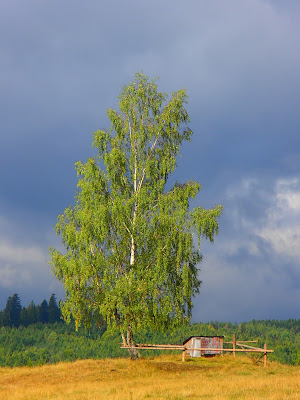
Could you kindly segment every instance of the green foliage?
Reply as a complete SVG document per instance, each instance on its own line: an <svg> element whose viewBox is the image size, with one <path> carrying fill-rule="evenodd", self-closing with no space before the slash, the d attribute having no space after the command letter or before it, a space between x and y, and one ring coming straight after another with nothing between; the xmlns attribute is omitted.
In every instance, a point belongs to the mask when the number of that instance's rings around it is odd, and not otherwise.
<svg viewBox="0 0 300 400"><path fill-rule="evenodd" d="M29 324L33 324L37 322L38 322L37 308L32 300L31 302L27 308L28 326Z"/></svg>
<svg viewBox="0 0 300 400"><path fill-rule="evenodd" d="M97 359L101 358L128 357L128 353L120 347L120 333L116 331L99 330L98 326L94 325L88 330L81 328L76 333L74 321L68 325L64 323L44 324L39 323L25 327L21 326L17 328L4 327L0 328L0 366L19 366L26 365L30 366L89 358ZM237 324L223 322L197 323L170 330L163 332L146 330L137 334L136 339L137 343L180 344L191 335L225 335L225 341L231 341L234 332L238 340L254 340L259 339L258 346L262 346L267 342L268 348L276 351L268 355L268 359L291 365L300 365L300 320L293 320L281 321L267 320L265 321L253 321ZM166 351L154 351L144 350L143 357L157 355Z"/></svg>
<svg viewBox="0 0 300 400"><path fill-rule="evenodd" d="M47 300L44 299L41 304L41 305L37 307L38 321L40 321L42 323L47 323L49 319L48 312L48 304Z"/></svg>
<svg viewBox="0 0 300 400"><path fill-rule="evenodd" d="M20 299L18 295L19 294L14 294L13 296L8 298L7 301L5 309L3 310L2 317L2 322L3 326L12 326L17 327L20 325L21 321L21 314L22 308Z"/></svg>
<svg viewBox="0 0 300 400"><path fill-rule="evenodd" d="M49 323L53 323L58 322L60 321L61 315L59 307L58 307L56 298L55 294L52 294L49 301L48 308L48 319Z"/></svg>
<svg viewBox="0 0 300 400"><path fill-rule="evenodd" d="M57 304L55 294L52 294L48 304L47 300L43 300L41 304L36 306L32 300L26 309L26 307L22 307L20 297L16 294L12 295L14 296L8 298L5 309L2 311L0 311L0 327L4 326L13 327L17 327L21 325L25 327L38 322L45 323L53 323L61 321L61 315L60 310Z"/></svg>
<svg viewBox="0 0 300 400"><path fill-rule="evenodd" d="M99 353L99 342L92 337L86 332L74 333L74 325L67 326L61 323L47 324L38 323L27 327L11 328L2 327L0 330L0 366L15 366L30 365L28 366L41 365L47 363L56 363L62 361L71 361L82 358L97 358Z"/></svg>
<svg viewBox="0 0 300 400"><path fill-rule="evenodd" d="M189 210L189 202L199 193L200 185L192 180L184 184L177 184L169 191L166 187L168 177L175 169L181 145L191 139L192 132L187 126L189 118L185 105L187 98L185 90L174 92L168 102L166 94L159 92L155 81L151 81L142 74L137 74L133 82L124 87L119 97L119 112L109 108L107 114L111 123L110 131L99 130L95 132L93 145L98 153L96 157L91 158L84 164L77 162L76 167L79 179L75 205L68 208L59 216L56 228L57 234L61 234L66 250L65 255L54 249L50 249L52 266L56 277L65 284L66 300L62 307L62 314L68 322L73 316L77 327L83 324L89 326L93 317L101 322L103 318L111 330L117 328L125 333L129 325L135 333L147 328L162 330L187 323L191 314L193 297L199 290L200 284L197 265L201 260L200 247L200 238L204 237L212 241L218 232L218 219L222 210L221 205L209 210L199 207ZM194 246L198 240L198 249Z"/></svg>

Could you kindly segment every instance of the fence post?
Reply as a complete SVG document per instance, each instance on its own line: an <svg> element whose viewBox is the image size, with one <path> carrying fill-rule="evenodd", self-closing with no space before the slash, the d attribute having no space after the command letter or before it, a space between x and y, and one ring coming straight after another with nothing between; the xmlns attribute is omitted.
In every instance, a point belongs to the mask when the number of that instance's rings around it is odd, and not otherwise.
<svg viewBox="0 0 300 400"><path fill-rule="evenodd" d="M236 355L235 348L236 350L236 341L235 334L233 334L233 357L237 356Z"/></svg>
<svg viewBox="0 0 300 400"><path fill-rule="evenodd" d="M268 366L267 365L267 351L266 353L267 348L267 344L265 342L264 347L264 351L265 349L264 356L264 367Z"/></svg>
<svg viewBox="0 0 300 400"><path fill-rule="evenodd" d="M182 353L182 362L186 362L185 361L186 350L185 347Z"/></svg>

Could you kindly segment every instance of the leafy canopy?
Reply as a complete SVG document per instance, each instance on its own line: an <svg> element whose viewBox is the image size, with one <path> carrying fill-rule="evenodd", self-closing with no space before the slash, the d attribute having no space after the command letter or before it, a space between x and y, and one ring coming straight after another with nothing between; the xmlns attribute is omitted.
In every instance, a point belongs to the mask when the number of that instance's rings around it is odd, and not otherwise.
<svg viewBox="0 0 300 400"><path fill-rule="evenodd" d="M205 237L212 242L218 231L218 219L222 211L221 205L210 209L196 208L189 210L189 202L201 190L198 182L190 181L182 185L176 184L172 190L166 191L167 179L176 166L176 161L182 142L190 140L192 132L186 125L189 119L185 106L187 98L185 90L175 91L167 102L167 95L158 91L156 80L152 81L142 74L136 74L133 82L124 87L119 97L119 112L109 108L107 114L111 122L111 129L95 131L93 145L97 150L97 156L89 158L86 163L77 162L76 167L79 179L75 205L67 208L58 218L56 233L61 235L67 253L63 254L54 249L50 249L52 266L56 277L65 284L66 300L62 307L63 316L68 320L73 316L78 327L81 323L89 325L92 318L106 321L109 327L117 327L124 333L129 325L134 332L146 327L161 329L180 324L190 318L192 307L192 298L200 289L197 265L201 260L200 247L200 238Z"/></svg>

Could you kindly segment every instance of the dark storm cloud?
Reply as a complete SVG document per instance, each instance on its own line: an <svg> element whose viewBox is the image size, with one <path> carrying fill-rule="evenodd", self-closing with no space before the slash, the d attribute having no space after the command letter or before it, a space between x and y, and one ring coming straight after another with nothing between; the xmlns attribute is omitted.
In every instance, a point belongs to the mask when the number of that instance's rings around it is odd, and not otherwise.
<svg viewBox="0 0 300 400"><path fill-rule="evenodd" d="M274 318L280 319L291 318L299 318L299 310L295 305L300 299L300 252L299 248L300 236L300 182L298 178L290 179L270 178L266 180L266 176L245 177L237 182L228 185L227 190L223 195L224 212L221 231L213 248L207 244L203 245L204 259L201 276L204 282L200 295L196 302L194 313L194 320L212 320L212 314L216 320L233 320L239 322L244 320Z"/></svg>
<svg viewBox="0 0 300 400"><path fill-rule="evenodd" d="M91 1L84 3L77 1L30 1L23 2L12 1L3 3L0 17L1 63L0 127L1 131L0 166L0 307L9 295L16 291L25 299L45 297L53 291L61 294L62 290L50 275L47 251L48 245L61 246L53 233L56 216L73 201L76 182L74 162L85 159L91 154L92 131L109 127L105 109L117 106L117 97L123 85L132 79L134 72L142 71L151 77L160 76L159 88L168 92L185 87L189 95L188 107L194 132L192 142L184 145L173 180L197 180L205 186L199 197L200 204L207 207L219 202L225 206L220 232L214 246L203 244L204 259L201 276L204 282L201 296L196 301L194 317L198 319L238 319L294 316L297 312L291 301L300 301L297 244L299 215L297 202L299 189L295 180L299 176L300 144L299 126L300 86L299 72L300 56L297 50L300 37L298 3L260 0L192 1L186 3L176 0L171 4L167 1ZM280 303L275 294L286 299Z"/></svg>

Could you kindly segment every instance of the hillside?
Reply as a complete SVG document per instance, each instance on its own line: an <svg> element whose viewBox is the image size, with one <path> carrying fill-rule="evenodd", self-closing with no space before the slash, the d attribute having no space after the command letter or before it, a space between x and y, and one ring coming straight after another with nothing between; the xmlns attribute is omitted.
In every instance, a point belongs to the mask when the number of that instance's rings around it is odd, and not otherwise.
<svg viewBox="0 0 300 400"><path fill-rule="evenodd" d="M108 399L112 400L165 399L216 399L220 400L237 399L299 399L300 387L300 367L282 365L271 361L265 369L261 364L255 366L250 359L244 356L233 359L233 356L216 357L212 359L190 359L182 364L180 355L165 355L153 358L134 361L124 359L87 360L36 367L10 368L0 368L0 400L38 400L42 399L53 400L83 400Z"/></svg>
<svg viewBox="0 0 300 400"><path fill-rule="evenodd" d="M60 323L46 324L39 323L30 325L26 327L22 326L17 327L0 327L0 367L35 366L51 363L74 361L78 359L99 359L121 357L128 357L127 351L119 348L121 339L119 332L107 332L104 326L101 331L96 325L86 332L82 327L77 333L73 324L68 325L60 321ZM246 323L236 324L222 322L200 323L183 326L175 330L164 332L155 332L145 331L135 336L137 343L152 343L161 344L166 343L179 344L192 335L225 335L225 341L230 341L234 333L239 340L258 340L257 346L262 347L266 342L269 349L275 349L274 353L269 355L268 359L292 365L300 365L300 320L289 320L283 321L268 320L264 321L251 321ZM156 352L146 350L142 352L143 357L160 355Z"/></svg>

